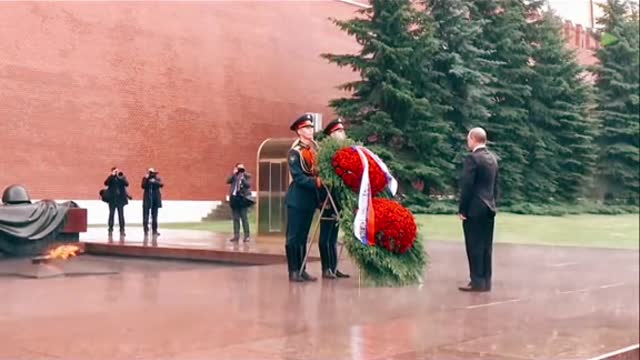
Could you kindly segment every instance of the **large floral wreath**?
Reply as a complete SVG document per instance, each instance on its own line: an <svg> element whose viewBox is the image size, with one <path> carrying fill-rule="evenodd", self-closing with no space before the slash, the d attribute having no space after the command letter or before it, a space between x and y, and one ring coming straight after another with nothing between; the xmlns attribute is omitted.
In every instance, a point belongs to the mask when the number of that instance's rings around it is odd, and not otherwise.
<svg viewBox="0 0 640 360"><path fill-rule="evenodd" d="M420 283L426 264L426 255L422 239L418 231L414 216L408 209L392 199L391 188L395 180L390 176L384 164L376 155L349 139L345 140L327 138L321 142L318 157L320 177L330 189L341 205L339 225L343 236L342 240L351 257L361 270L363 280L367 283L378 286L399 286ZM363 187L369 190L370 196L361 189L365 164L368 169L369 186Z"/></svg>

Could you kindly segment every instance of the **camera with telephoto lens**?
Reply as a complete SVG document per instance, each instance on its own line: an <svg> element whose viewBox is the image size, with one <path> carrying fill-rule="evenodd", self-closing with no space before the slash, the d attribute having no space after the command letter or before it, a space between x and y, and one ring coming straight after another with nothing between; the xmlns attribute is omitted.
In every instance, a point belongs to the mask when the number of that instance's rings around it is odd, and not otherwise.
<svg viewBox="0 0 640 360"><path fill-rule="evenodd" d="M121 171L117 173L117 177L121 178L124 177L124 173Z"/></svg>

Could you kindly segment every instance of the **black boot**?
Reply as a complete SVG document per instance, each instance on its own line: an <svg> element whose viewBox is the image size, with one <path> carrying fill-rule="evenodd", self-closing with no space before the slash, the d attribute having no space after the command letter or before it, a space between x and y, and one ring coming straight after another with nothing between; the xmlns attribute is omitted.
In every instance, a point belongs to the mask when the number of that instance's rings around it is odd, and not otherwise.
<svg viewBox="0 0 640 360"><path fill-rule="evenodd" d="M304 281L311 281L309 282L317 281L317 278L313 276L306 272L306 270L303 270L301 276Z"/></svg>
<svg viewBox="0 0 640 360"><path fill-rule="evenodd" d="M287 261L288 271L289 274L293 273L295 268L294 264L293 253L291 247L287 245L285 245L285 249L286 257Z"/></svg>
<svg viewBox="0 0 640 360"><path fill-rule="evenodd" d="M292 282L304 282L305 280L299 273L294 271L289 273L289 281Z"/></svg>
<svg viewBox="0 0 640 360"><path fill-rule="evenodd" d="M285 248L287 259L289 278L289 282L304 282L305 280L300 273L299 268L300 270L300 265L302 261L300 258L300 252L297 246L286 245Z"/></svg>
<svg viewBox="0 0 640 360"><path fill-rule="evenodd" d="M298 269L302 269L301 274L302 278L306 281L316 281L317 279L316 277L312 276L308 273L306 271L306 263L303 267L303 262L305 258L307 250L306 243L299 246L299 250L298 252L299 256L298 263Z"/></svg>
<svg viewBox="0 0 640 360"><path fill-rule="evenodd" d="M338 258L338 254L337 243L334 243L329 246L329 250L331 262L331 268L333 273L336 277L337 278L349 278L350 276L349 274L343 273L337 269Z"/></svg>
<svg viewBox="0 0 640 360"><path fill-rule="evenodd" d="M331 262L330 255L327 251L327 247L324 241L322 241L322 239L319 242L318 246L321 262L321 267L323 272L323 276L327 269L330 273L331 271Z"/></svg>
<svg viewBox="0 0 640 360"><path fill-rule="evenodd" d="M325 279L335 279L337 278L336 274L335 274L329 269L327 269L323 271L322 276Z"/></svg>
<svg viewBox="0 0 640 360"><path fill-rule="evenodd" d="M327 270L331 270L331 259L330 254L328 250L330 241L332 235L333 227L333 222L326 220L321 220L320 227L320 233L319 237L318 246L321 262L321 266L323 273ZM326 215L327 211L321 215L331 216L331 214L327 214Z"/></svg>

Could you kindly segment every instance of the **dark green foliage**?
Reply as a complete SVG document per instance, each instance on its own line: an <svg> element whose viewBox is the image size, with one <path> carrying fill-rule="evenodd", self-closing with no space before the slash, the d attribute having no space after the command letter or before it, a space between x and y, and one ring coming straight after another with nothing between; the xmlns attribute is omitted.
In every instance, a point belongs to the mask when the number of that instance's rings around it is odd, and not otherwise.
<svg viewBox="0 0 640 360"><path fill-rule="evenodd" d="M446 189L448 175L452 172L452 154L449 146L450 126L444 121L437 101L433 101L439 88L432 83L429 61L438 51L438 42L434 39L432 30L422 19L409 0L373 0L371 8L362 10L363 18L334 22L343 30L354 37L362 47L360 53L353 55L323 54L324 58L342 67L349 67L360 74L361 79L341 86L341 88L352 91L352 96L331 101L331 106L350 123L349 135L374 149L383 147L387 150L382 156L389 164L405 192L413 192L412 181L423 181L426 191Z"/></svg>
<svg viewBox="0 0 640 360"><path fill-rule="evenodd" d="M470 127L479 126L487 129L490 147L500 158L500 207L520 212L545 213L564 213L543 207L565 206L574 209L579 198L607 199L607 203L638 204L640 180L640 104L638 80L638 6L622 0L609 0L604 6L605 14L600 20L607 44L597 52L601 65L595 68L596 87L584 80L586 72L576 61L574 53L566 48L560 20L542 10L543 0L372 0L370 9L364 9L357 19L334 22L362 46L360 53L345 55L323 54L324 58L342 67L349 67L360 75L360 79L340 86L352 92L349 97L332 100L331 105L349 124L349 135L371 148L385 160L399 181L405 204L418 211L445 213L455 210L434 200L457 192L456 180L466 149L465 136Z"/></svg>
<svg viewBox="0 0 640 360"><path fill-rule="evenodd" d="M456 190L457 181L456 174L460 172L464 157L467 153L466 144L466 134L471 128L486 124L490 114L489 109L492 104L492 91L488 85L495 80L489 72L483 71L492 66L490 59L492 50L479 40L482 36L485 21L481 18L470 16L477 12L474 2L462 0L424 0L426 21L433 24L434 35L440 41L439 52L431 59L431 76L440 88L438 100L444 110L443 117L450 125L452 129L449 141L454 153L454 159L457 169L451 183Z"/></svg>
<svg viewBox="0 0 640 360"><path fill-rule="evenodd" d="M621 0L610 0L601 6L605 15L597 21L604 27L603 31L613 36L616 40L598 50L597 54L600 64L594 68L596 76L597 115L600 121L598 144L600 151L597 188L608 203L639 204L640 168L640 136L639 59L638 12L637 5Z"/></svg>
<svg viewBox="0 0 640 360"><path fill-rule="evenodd" d="M545 13L538 19L531 22L528 28L528 39L533 44L531 56L533 72L528 82L531 88L531 96L527 99L528 121L532 137L522 145L527 151L528 172L525 181L525 197L528 201L536 203L547 203L557 200L572 201L585 194L590 185L596 154L593 150L594 122L588 117L589 111L590 93L587 85L583 80L585 70L576 61L574 53L567 49L562 34L562 22L551 13Z"/></svg>
<svg viewBox="0 0 640 360"><path fill-rule="evenodd" d="M489 84L494 96L490 109L491 115L484 126L488 133L490 144L500 159L500 173L503 204L524 200L526 191L525 180L528 163L528 154L525 145L532 135L528 120L527 100L531 95L531 88L528 81L534 73L528 62L532 53L532 45L526 41L527 27L526 14L526 4L519 0L479 0L472 1L475 5L471 16L484 22L482 35L477 41L480 48L490 51L489 61L481 69L491 75L492 80Z"/></svg>

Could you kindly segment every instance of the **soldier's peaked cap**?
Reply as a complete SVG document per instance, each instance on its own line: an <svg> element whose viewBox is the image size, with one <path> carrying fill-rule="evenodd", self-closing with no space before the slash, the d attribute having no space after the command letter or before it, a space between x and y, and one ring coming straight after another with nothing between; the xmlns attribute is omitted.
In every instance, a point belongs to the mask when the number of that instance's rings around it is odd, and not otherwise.
<svg viewBox="0 0 640 360"><path fill-rule="evenodd" d="M325 135L329 135L335 131L344 129L344 122L341 118L337 118L329 123L324 129L323 131Z"/></svg>
<svg viewBox="0 0 640 360"><path fill-rule="evenodd" d="M295 131L299 130L298 129L310 126L313 127L313 119L312 115L307 113L301 116L292 123L290 127L290 130Z"/></svg>

